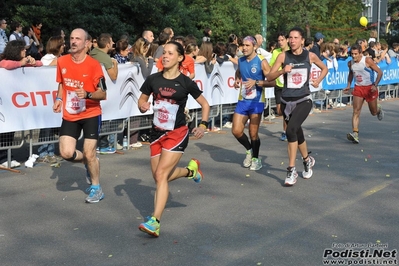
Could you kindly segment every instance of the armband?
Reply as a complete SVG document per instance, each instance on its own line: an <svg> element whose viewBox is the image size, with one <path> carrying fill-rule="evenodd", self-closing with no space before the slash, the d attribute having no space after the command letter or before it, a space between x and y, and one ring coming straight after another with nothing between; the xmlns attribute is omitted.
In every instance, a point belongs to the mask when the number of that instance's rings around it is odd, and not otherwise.
<svg viewBox="0 0 399 266"><path fill-rule="evenodd" d="M98 88L99 86L101 90L105 92L107 89L106 83L104 78L101 78L97 86Z"/></svg>
<svg viewBox="0 0 399 266"><path fill-rule="evenodd" d="M208 128L208 122L206 121L201 121L200 123L200 127L202 125L206 127L204 128Z"/></svg>

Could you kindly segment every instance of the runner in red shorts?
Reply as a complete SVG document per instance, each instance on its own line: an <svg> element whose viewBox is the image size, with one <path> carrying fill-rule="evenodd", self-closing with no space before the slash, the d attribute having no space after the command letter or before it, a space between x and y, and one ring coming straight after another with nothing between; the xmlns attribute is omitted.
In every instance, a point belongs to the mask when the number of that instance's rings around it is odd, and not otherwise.
<svg viewBox="0 0 399 266"><path fill-rule="evenodd" d="M159 236L160 220L166 204L169 194L168 183L178 178L185 177L192 179L197 183L201 181L203 177L199 168L200 164L198 160L192 159L186 168L176 167L180 160L188 143L189 133L185 118L184 110L189 94L202 106L202 121L199 126L192 131L195 137L202 138L207 127L210 107L196 83L179 71L179 66L184 59L184 47L179 43L172 41L165 45L162 60L164 68L162 72L155 73L147 78L140 89L142 93L138 102L139 109L143 113L150 110L149 96L153 95L153 102L152 102L154 114L152 132L150 136L151 162L152 173L156 184L156 188L153 213L146 222L140 224L139 229L144 232L157 237Z"/></svg>
<svg viewBox="0 0 399 266"><path fill-rule="evenodd" d="M352 123L353 133L348 133L346 138L356 144L359 144L359 118L364 101L365 99L368 104L370 112L373 116L377 116L380 121L384 118L384 113L380 104L377 104L378 96L378 85L382 77L382 72L378 66L374 62L371 57L367 57L362 54L362 49L360 45L356 44L351 47L352 60L348 62L349 74L347 87L343 90L344 94L349 92L353 78L355 78L355 85L352 93L353 97L353 110ZM377 77L375 79L375 72L377 73Z"/></svg>

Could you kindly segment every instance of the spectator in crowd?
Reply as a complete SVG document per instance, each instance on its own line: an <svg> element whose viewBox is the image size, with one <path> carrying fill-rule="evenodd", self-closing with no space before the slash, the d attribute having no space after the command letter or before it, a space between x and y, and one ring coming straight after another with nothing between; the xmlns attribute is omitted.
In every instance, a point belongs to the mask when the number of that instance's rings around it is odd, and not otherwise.
<svg viewBox="0 0 399 266"><path fill-rule="evenodd" d="M238 45L234 43L229 43L227 46L226 50L226 54L229 58L229 62L230 60L236 67L238 64L238 56L237 54L239 50L238 47Z"/></svg>
<svg viewBox="0 0 399 266"><path fill-rule="evenodd" d="M378 85L382 77L382 71L371 58L364 56L361 52L361 48L357 43L351 47L352 60L348 62L349 73L347 87L343 90L344 94L349 92L353 80L354 78L355 86L352 93L353 97L353 105L352 126L353 132L347 134L347 139L355 144L359 144L359 122L361 110L365 99L368 104L369 109L372 116L377 116L378 120L382 120L384 116L381 104L377 104L378 96ZM376 78L374 72L378 73Z"/></svg>
<svg viewBox="0 0 399 266"><path fill-rule="evenodd" d="M186 177L193 180L198 183L202 180L202 173L199 168L200 164L198 160L192 159L186 168L181 168L177 166L188 143L189 137L184 111L189 93L201 105L203 122L192 131L197 138L203 138L207 125L207 121L210 108L208 103L196 83L180 72L179 65L184 61L184 48L180 43L174 42L169 42L164 48L164 58L163 56L164 71L156 73L147 78L140 89L142 93L139 99L138 104L140 112L145 113L150 109L150 104L149 99L152 94L153 102L154 117L150 142L151 156L151 166L152 174L156 184L156 190L154 198L154 211L147 221L140 224L139 229L144 232L157 237L159 236L160 222L169 194L169 182L182 177ZM159 122L158 117L165 117L165 111L168 118L166 122ZM166 93L163 88L168 88L176 93Z"/></svg>
<svg viewBox="0 0 399 266"><path fill-rule="evenodd" d="M152 31L148 30L144 30L142 34L142 37L147 40L150 44L154 41L154 35Z"/></svg>
<svg viewBox="0 0 399 266"><path fill-rule="evenodd" d="M393 43L392 46L392 48L388 50L388 53L389 57L393 58L394 57L399 57L399 43Z"/></svg>
<svg viewBox="0 0 399 266"><path fill-rule="evenodd" d="M337 54L337 60L345 60L349 57L348 52L348 46L345 44L341 44L339 48L339 52Z"/></svg>
<svg viewBox="0 0 399 266"><path fill-rule="evenodd" d="M216 54L213 53L213 44L210 42L203 42L200 47L199 50L198 55L195 62L198 63L203 63L207 74L211 74L213 70L214 66L216 62Z"/></svg>
<svg viewBox="0 0 399 266"><path fill-rule="evenodd" d="M197 39L194 35L190 34L184 37L184 45L183 45L184 47L191 43L196 44L198 45L197 40Z"/></svg>
<svg viewBox="0 0 399 266"><path fill-rule="evenodd" d="M317 32L314 37L314 43L312 49L309 51L312 52L318 56L321 61L322 59L320 51L320 47L321 45L324 41L325 36L322 33L318 32Z"/></svg>
<svg viewBox="0 0 399 266"><path fill-rule="evenodd" d="M238 46L238 39L237 35L233 34L230 34L228 37L228 41L229 45L231 43L237 44Z"/></svg>
<svg viewBox="0 0 399 266"><path fill-rule="evenodd" d="M226 44L223 42L217 42L213 49L213 50L216 55L216 60L219 65L222 66L224 62L229 61L229 58L226 53L227 49Z"/></svg>
<svg viewBox="0 0 399 266"><path fill-rule="evenodd" d="M204 37L202 38L202 42L208 42L206 41L210 42L211 40L212 30L208 27L203 30Z"/></svg>
<svg viewBox="0 0 399 266"><path fill-rule="evenodd" d="M338 45L340 45L340 42L338 38L334 38L333 43L333 44L337 46Z"/></svg>
<svg viewBox="0 0 399 266"><path fill-rule="evenodd" d="M115 82L117 78L118 74L118 63L116 59L110 57L108 53L109 53L113 50L113 46L114 42L113 43L112 36L108 33L101 33L97 40L98 47L94 48L90 53L91 56L99 62L104 65L104 69L105 68L108 75L113 82ZM100 137L99 144L99 153L104 154L112 154L116 152L114 147L115 139L115 134L109 135L104 135ZM103 121L102 125L102 129L105 131L109 130L111 125L111 121Z"/></svg>
<svg viewBox="0 0 399 266"><path fill-rule="evenodd" d="M129 44L127 40L123 40L124 39L117 41L117 42L115 46L115 51L114 58L118 63L119 64L124 64L128 62L129 62L129 60L128 56L130 51L129 48Z"/></svg>
<svg viewBox="0 0 399 266"><path fill-rule="evenodd" d="M62 111L63 118L60 130L59 146L62 157L66 160L73 162L83 162L87 170L86 177L87 183L91 185L88 189L89 194L86 198L86 203L96 203L104 198L104 194L100 185L99 179L100 169L99 161L96 157L96 148L101 122L101 108L100 101L106 99L106 85L103 72L99 62L86 54L87 40L88 33L82 29L76 29L71 32L70 39L71 49L69 55L58 58L57 63L57 73L56 80L58 84L58 90L56 99L53 106L53 110L56 114ZM76 149L77 142L82 130L84 138L82 151ZM72 101L79 104L71 105Z"/></svg>
<svg viewBox="0 0 399 266"><path fill-rule="evenodd" d="M97 38L93 37L92 40L92 49L97 48L98 47Z"/></svg>
<svg viewBox="0 0 399 266"><path fill-rule="evenodd" d="M153 57L155 62L157 62L161 56L162 56L164 47L166 44L166 43L170 41L170 39L171 39L169 34L165 32L161 32L158 39L158 47L156 51L155 52L154 57Z"/></svg>
<svg viewBox="0 0 399 266"><path fill-rule="evenodd" d="M38 67L43 65L40 61L36 61L32 56L26 56L25 41L23 40L13 40L8 42L2 54L0 54L0 68L4 68L8 70L11 70L22 67ZM0 144L2 147L7 146L11 146L13 142L15 132L9 132L5 133L0 133ZM10 166L8 163L7 158L7 150L0 150L0 164L4 167L11 167L11 168L20 166L20 163L12 159Z"/></svg>
<svg viewBox="0 0 399 266"><path fill-rule="evenodd" d="M311 37L307 38L306 37L304 44L304 48L309 51L311 50L314 44L313 38L309 38Z"/></svg>
<svg viewBox="0 0 399 266"><path fill-rule="evenodd" d="M268 44L268 46L266 50L271 53L274 51L275 48L276 50L277 44L275 41L270 41Z"/></svg>
<svg viewBox="0 0 399 266"><path fill-rule="evenodd" d="M391 59L388 53L388 45L384 43L383 43L379 45L381 46L380 58L380 62L384 62L388 64L392 63L391 62Z"/></svg>
<svg viewBox="0 0 399 266"><path fill-rule="evenodd" d="M257 46L256 50L257 54L262 55L267 61L269 63L271 59L272 55L271 53L262 48L263 40L263 39L262 35L258 34L256 34L255 37L257 42Z"/></svg>
<svg viewBox="0 0 399 266"><path fill-rule="evenodd" d="M367 42L368 43L372 42L370 41L377 42L377 37L378 33L377 30L374 29L370 31L370 34L369 32L370 37Z"/></svg>
<svg viewBox="0 0 399 266"><path fill-rule="evenodd" d="M40 59L44 66L56 66L58 58L62 55L65 46L65 42L64 37L60 36L55 36L50 38L47 43L46 48L47 54ZM48 144L43 144L38 148L38 152L39 158L37 158L38 163L39 162L54 164L63 159L55 154L55 146L53 142ZM50 141L54 140L55 135L60 130L57 128L46 128L44 129L40 129L39 137L39 141L43 142Z"/></svg>
<svg viewBox="0 0 399 266"><path fill-rule="evenodd" d="M23 39L22 30L22 24L20 22L16 21L12 21L10 27L12 31L12 32L9 37L9 41L16 40L25 40Z"/></svg>
<svg viewBox="0 0 399 266"><path fill-rule="evenodd" d="M7 23L5 19L1 19L0 17L0 54L3 53L5 47L8 42L8 39L5 31L7 27Z"/></svg>
<svg viewBox="0 0 399 266"><path fill-rule="evenodd" d="M32 24L32 28L36 37L40 44L41 42L41 34L42 24L41 20L40 20L36 18L36 20L35 18Z"/></svg>
<svg viewBox="0 0 399 266"><path fill-rule="evenodd" d="M23 37L26 44L26 48L27 52L26 53L27 55L31 55L33 57L37 60L39 60L41 59L39 55L39 49L38 47L40 44L35 35L33 31L29 26L25 26L22 30Z"/></svg>

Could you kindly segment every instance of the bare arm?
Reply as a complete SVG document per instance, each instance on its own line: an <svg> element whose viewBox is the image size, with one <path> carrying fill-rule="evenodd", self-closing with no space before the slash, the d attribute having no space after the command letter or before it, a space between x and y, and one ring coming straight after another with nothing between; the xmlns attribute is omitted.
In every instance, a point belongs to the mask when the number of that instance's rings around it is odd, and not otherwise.
<svg viewBox="0 0 399 266"><path fill-rule="evenodd" d="M202 121L208 121L209 118L210 108L209 104L203 95L201 95L195 100L201 105L202 109ZM195 137L199 138L203 137L204 133L205 129L206 131L206 126L205 126L201 124L197 127L192 130L192 134L193 133Z"/></svg>
<svg viewBox="0 0 399 266"><path fill-rule="evenodd" d="M112 58L111 57L113 65L111 68L107 69L107 72L111 80L114 81L117 79L118 73L118 61L117 63L116 59Z"/></svg>
<svg viewBox="0 0 399 266"><path fill-rule="evenodd" d="M351 67L351 61L349 61L348 64L349 73L348 76L348 81L347 86L343 91L344 93L348 93L350 89L351 84L353 79L353 73Z"/></svg>
<svg viewBox="0 0 399 266"><path fill-rule="evenodd" d="M56 99L53 105L53 112L58 113L60 113L62 108L62 104L63 100L62 99L63 91L63 87L62 83L59 83L58 86L58 90L57 94Z"/></svg>
<svg viewBox="0 0 399 266"><path fill-rule="evenodd" d="M139 98L138 103L138 107L141 113L145 113L146 111L150 110L151 103L147 100L149 100L149 96L142 93Z"/></svg>
<svg viewBox="0 0 399 266"><path fill-rule="evenodd" d="M290 71L291 70L291 66L289 66L289 69L285 67L283 69L279 70L280 67L282 67L285 59L285 54L284 52L280 54L279 54L276 60L268 74L265 75L267 80L269 81L273 81L279 77L279 76L284 74Z"/></svg>
<svg viewBox="0 0 399 266"><path fill-rule="evenodd" d="M371 89L373 91L375 91L376 90L379 83L382 77L382 72L381 70L371 58L366 58L366 66L370 67L373 71L374 70L377 74L376 80L375 80Z"/></svg>

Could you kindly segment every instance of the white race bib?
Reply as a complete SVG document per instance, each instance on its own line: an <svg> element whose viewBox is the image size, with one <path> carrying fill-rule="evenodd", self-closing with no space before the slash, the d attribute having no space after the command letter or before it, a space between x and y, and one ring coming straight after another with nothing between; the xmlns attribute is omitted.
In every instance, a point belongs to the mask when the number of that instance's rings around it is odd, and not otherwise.
<svg viewBox="0 0 399 266"><path fill-rule="evenodd" d="M289 73L287 73L287 88L294 89L300 89L304 85L307 80L308 74L308 70L305 68L300 68L298 69L291 69L293 70Z"/></svg>
<svg viewBox="0 0 399 266"><path fill-rule="evenodd" d="M166 101L158 100L159 101L155 101L153 108L154 114L154 125L164 130L173 130L175 125L177 111L178 111L179 106Z"/></svg>
<svg viewBox="0 0 399 266"><path fill-rule="evenodd" d="M252 88L247 88L244 86L242 86L241 89L241 94L244 99L254 99L256 96L257 95L256 86L250 87Z"/></svg>
<svg viewBox="0 0 399 266"><path fill-rule="evenodd" d="M87 100L78 98L78 97L74 91L67 91L66 100L66 111L71 114L78 114L86 110L86 101Z"/></svg>

